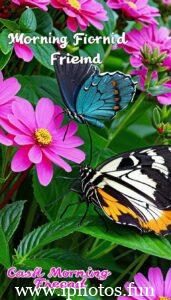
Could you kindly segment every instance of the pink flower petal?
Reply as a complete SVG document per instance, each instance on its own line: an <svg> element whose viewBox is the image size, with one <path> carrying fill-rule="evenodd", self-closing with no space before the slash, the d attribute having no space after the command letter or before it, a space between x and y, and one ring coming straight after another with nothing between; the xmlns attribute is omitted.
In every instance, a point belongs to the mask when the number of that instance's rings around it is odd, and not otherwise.
<svg viewBox="0 0 171 300"><path fill-rule="evenodd" d="M19 119L23 124L27 126L30 131L34 131L36 128L35 117L35 113L32 105L26 100L19 101L17 101L13 102L12 106L12 110L15 117Z"/></svg>
<svg viewBox="0 0 171 300"><path fill-rule="evenodd" d="M0 105L1 105L9 101L10 100L15 100L15 96L19 91L21 87L21 86L16 78L9 78L1 82L0 89Z"/></svg>
<svg viewBox="0 0 171 300"><path fill-rule="evenodd" d="M61 158L55 153L51 151L49 150L51 149L44 149L46 148L42 149L43 152L48 159L57 165L62 168L67 172L71 172L72 170L71 166Z"/></svg>
<svg viewBox="0 0 171 300"><path fill-rule="evenodd" d="M30 62L33 59L34 55L32 50L28 45L22 44L18 42L15 42L14 47L15 52L17 56L18 57L22 59L26 62Z"/></svg>
<svg viewBox="0 0 171 300"><path fill-rule="evenodd" d="M25 124L24 124L19 120L12 114L9 114L8 117L9 122L9 126L11 126L11 130L10 127L8 130L8 124L7 122L7 126L4 128L11 133L13 133L17 135L18 134L20 135L21 134L23 135L24 134L32 136L32 133L28 127L28 125L26 128Z"/></svg>
<svg viewBox="0 0 171 300"><path fill-rule="evenodd" d="M40 99L36 107L36 118L37 124L39 128L47 128L47 127L51 121L54 115L55 109L55 107L53 103L50 99L46 98L41 98L43 99Z"/></svg>
<svg viewBox="0 0 171 300"><path fill-rule="evenodd" d="M171 105L171 94L170 93L166 94L168 93L158 96L157 97L158 102L163 105Z"/></svg>
<svg viewBox="0 0 171 300"><path fill-rule="evenodd" d="M160 296L164 295L164 280L163 275L160 268L156 267L157 268L150 268L148 272L148 278L152 286L154 287L155 293L156 296Z"/></svg>
<svg viewBox="0 0 171 300"><path fill-rule="evenodd" d="M73 148L71 149L63 149L61 150L57 148L56 150L56 154L60 155L60 156L65 158L69 160L79 164L83 162L85 159L85 154L82 150Z"/></svg>
<svg viewBox="0 0 171 300"><path fill-rule="evenodd" d="M165 297L171 297L171 268L170 268L167 273L165 281L165 285L164 294Z"/></svg>
<svg viewBox="0 0 171 300"><path fill-rule="evenodd" d="M58 130L58 135L62 137L63 140L64 135L67 139L68 138L72 136L77 132L78 128L78 126L76 122L72 121L66 125L62 127Z"/></svg>
<svg viewBox="0 0 171 300"><path fill-rule="evenodd" d="M78 23L76 19L77 18L68 17L67 22L67 26L72 32L76 32L78 28Z"/></svg>
<svg viewBox="0 0 171 300"><path fill-rule="evenodd" d="M34 145L29 151L28 155L31 162L36 164L41 163L42 159L42 152L40 148L40 146L36 145Z"/></svg>
<svg viewBox="0 0 171 300"><path fill-rule="evenodd" d="M32 137L27 135L24 135L20 134L22 135L17 135L14 139L15 142L19 145L31 145L35 142L34 141Z"/></svg>
<svg viewBox="0 0 171 300"><path fill-rule="evenodd" d="M28 155L29 147L23 147L19 149L15 154L12 160L11 164L11 168L13 172L21 172L26 170L31 167L32 164L28 157Z"/></svg>
<svg viewBox="0 0 171 300"><path fill-rule="evenodd" d="M6 146L11 146L13 143L13 141L5 135L3 131L0 130L0 143Z"/></svg>
<svg viewBox="0 0 171 300"><path fill-rule="evenodd" d="M36 165L36 169L39 181L43 186L47 186L51 181L53 177L53 166L51 162L52 161L50 161L44 156L43 155L41 163L37 164Z"/></svg>
<svg viewBox="0 0 171 300"><path fill-rule="evenodd" d="M63 148L72 148L80 146L84 144L84 142L80 137L74 136L67 139L63 140L61 140L57 139L56 142L54 138L54 143L52 144L56 147Z"/></svg>

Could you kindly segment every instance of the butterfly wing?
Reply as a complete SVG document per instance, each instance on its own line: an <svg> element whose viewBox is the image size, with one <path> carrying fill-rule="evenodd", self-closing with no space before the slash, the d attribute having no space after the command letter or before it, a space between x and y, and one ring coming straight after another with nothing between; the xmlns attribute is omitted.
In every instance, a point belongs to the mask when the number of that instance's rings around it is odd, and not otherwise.
<svg viewBox="0 0 171 300"><path fill-rule="evenodd" d="M130 76L119 72L114 72L116 73L95 74L90 77L83 85L79 91L76 103L76 108L77 114L82 116L84 120L88 122L99 127L104 127L104 121L110 119L115 116L116 112L125 108L132 100L135 93L135 84L132 80Z"/></svg>
<svg viewBox="0 0 171 300"><path fill-rule="evenodd" d="M100 175L95 177L95 181L91 180L96 189L96 193L100 206L108 217L118 223L126 225L131 225L136 227L143 231L152 231L158 234L163 234L163 235L171 233L171 151L171 147L162 146L160 147L154 147L130 153L126 153L116 158L111 159L99 167L97 171Z"/></svg>
<svg viewBox="0 0 171 300"><path fill-rule="evenodd" d="M81 63L75 64L72 63L68 64L65 59L61 65L61 63L60 59L66 55L59 54L56 58L54 65L56 75L58 83L63 100L65 104L70 111L75 113L76 111L76 102L77 96L80 90L80 89L86 80L91 77L91 75L98 71L95 66L92 65L88 63L84 64L79 64Z"/></svg>

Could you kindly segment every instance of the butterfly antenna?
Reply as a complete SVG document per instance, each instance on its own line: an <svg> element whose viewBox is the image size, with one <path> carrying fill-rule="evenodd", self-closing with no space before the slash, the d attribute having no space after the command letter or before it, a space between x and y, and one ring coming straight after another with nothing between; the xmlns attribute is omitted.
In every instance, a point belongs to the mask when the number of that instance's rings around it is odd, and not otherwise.
<svg viewBox="0 0 171 300"><path fill-rule="evenodd" d="M86 124L88 132L90 143L90 156L89 165L91 165L92 159L93 145L91 134L89 126L87 122L86 123Z"/></svg>

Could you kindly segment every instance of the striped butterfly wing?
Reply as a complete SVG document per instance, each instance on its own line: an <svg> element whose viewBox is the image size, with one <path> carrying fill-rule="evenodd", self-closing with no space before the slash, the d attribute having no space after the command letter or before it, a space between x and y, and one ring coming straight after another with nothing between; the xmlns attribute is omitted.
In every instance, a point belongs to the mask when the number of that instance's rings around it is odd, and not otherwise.
<svg viewBox="0 0 171 300"><path fill-rule="evenodd" d="M111 159L102 165L97 170L97 174L92 181L96 189L96 193L100 206L108 217L118 223L126 225L131 225L136 227L143 231L152 231L158 234L165 235L171 233L171 147L159 146L130 153L126 153L116 158Z"/></svg>
<svg viewBox="0 0 171 300"><path fill-rule="evenodd" d="M136 90L135 85L130 76L124 74L120 72L115 72L113 73L95 74L90 77L83 85L79 91L76 103L76 108L77 114L82 116L86 122L87 122L98 127L104 127L104 121L113 118L118 111L123 109L127 107L130 102L132 101Z"/></svg>

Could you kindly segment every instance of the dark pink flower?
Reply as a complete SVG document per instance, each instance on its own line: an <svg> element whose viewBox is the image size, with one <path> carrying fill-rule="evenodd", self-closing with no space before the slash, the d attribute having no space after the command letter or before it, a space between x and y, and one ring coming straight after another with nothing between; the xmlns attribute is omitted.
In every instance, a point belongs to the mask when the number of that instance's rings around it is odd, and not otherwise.
<svg viewBox="0 0 171 300"><path fill-rule="evenodd" d="M47 11L48 9L48 7L47 7L49 4L50 0L12 0L12 2L19 6L26 6L24 7L28 6L34 8L40 8L42 10Z"/></svg>
<svg viewBox="0 0 171 300"><path fill-rule="evenodd" d="M108 20L107 13L101 4L95 0L51 0L51 4L53 7L64 11L64 13L68 16L67 21L67 25L70 30L74 32L78 30L79 26L81 30L85 31L90 24L91 24L98 29L102 30L104 26L102 22Z"/></svg>
<svg viewBox="0 0 171 300"><path fill-rule="evenodd" d="M20 85L17 79L12 77L4 80L3 77L2 73L0 71L0 126L2 126L4 122L7 119L7 115L11 113L12 111L12 102L19 98L15 95L19 92L21 86ZM0 143L7 145L7 146L12 145L12 141L11 140L1 129L0 131Z"/></svg>
<svg viewBox="0 0 171 300"><path fill-rule="evenodd" d="M132 296L124 296L118 297L118 300L171 300L171 267L168 271L165 280L160 268L156 267L157 268L150 268L148 272L148 278L147 278L141 273L137 273L134 277L135 286L132 282L133 287L130 291L131 282L127 282L125 285L125 290Z"/></svg>
<svg viewBox="0 0 171 300"><path fill-rule="evenodd" d="M13 172L21 172L26 170L35 164L38 177L41 184L45 186L49 184L53 176L53 163L67 172L71 172L72 168L64 159L66 159L79 164L85 159L85 155L83 151L76 148L83 144L83 140L74 134L77 132L78 127L76 123L72 121L67 125L62 126L63 116L63 110L58 106L54 105L51 99L43 98L38 101L35 111L31 104L26 100L15 101L12 105L12 113L8 115L8 120L3 126L6 131L13 136L14 142L15 145L18 149L12 160L11 167Z"/></svg>
<svg viewBox="0 0 171 300"><path fill-rule="evenodd" d="M156 8L149 5L148 4L148 0L133 0L129 1L121 0L108 0L107 3L110 8L122 11L126 18L135 20L136 21L146 25L147 24L157 24L157 21L153 18L159 16L160 16L159 10Z"/></svg>
<svg viewBox="0 0 171 300"><path fill-rule="evenodd" d="M33 59L34 55L34 54L31 48L27 45L17 42L15 42L14 45L14 50L17 57L22 59L26 62L30 62Z"/></svg>
<svg viewBox="0 0 171 300"><path fill-rule="evenodd" d="M169 34L169 30L167 28L163 27L162 26L159 30L156 26L152 25L152 26L145 27L140 30L134 29L128 33L126 35L127 44L122 44L121 46L125 51L131 55L130 60L132 66L137 68L138 67L150 65L153 62L145 58L146 52L148 49L148 53L152 56L157 50L157 57L158 57L163 54L162 66L164 66L169 69L171 69L171 38Z"/></svg>

